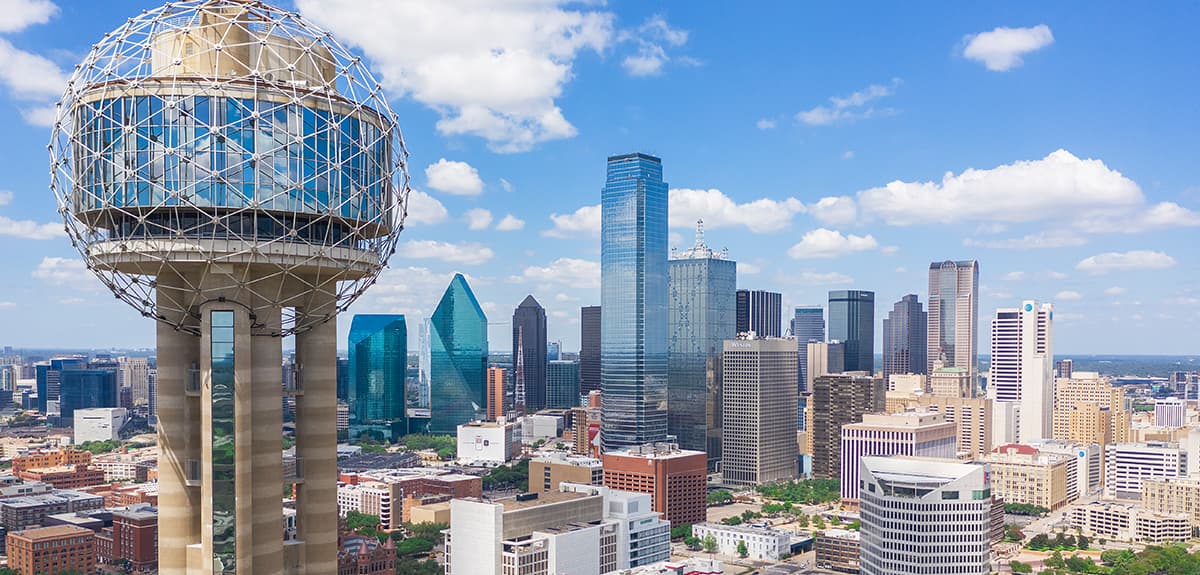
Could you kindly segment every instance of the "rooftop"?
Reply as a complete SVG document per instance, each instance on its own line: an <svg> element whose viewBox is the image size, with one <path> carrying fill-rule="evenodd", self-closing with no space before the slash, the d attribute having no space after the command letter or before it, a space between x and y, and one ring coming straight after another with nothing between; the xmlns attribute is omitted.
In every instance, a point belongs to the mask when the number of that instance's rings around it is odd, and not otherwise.
<svg viewBox="0 0 1200 575"><path fill-rule="evenodd" d="M35 541L63 537L94 534L91 530L72 525L56 525L54 526L30 529L9 534L12 536L24 538Z"/></svg>
<svg viewBox="0 0 1200 575"><path fill-rule="evenodd" d="M606 456L638 457L650 459L664 459L686 457L690 457L698 455L708 457L703 451L684 450L680 449L677 444L673 443L658 442L660 443L647 444L631 447L625 450L605 453Z"/></svg>

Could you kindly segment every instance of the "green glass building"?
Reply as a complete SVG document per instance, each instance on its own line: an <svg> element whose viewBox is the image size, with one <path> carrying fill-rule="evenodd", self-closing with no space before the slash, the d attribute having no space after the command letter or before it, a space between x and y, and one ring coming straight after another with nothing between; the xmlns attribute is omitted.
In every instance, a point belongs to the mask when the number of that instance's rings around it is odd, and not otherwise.
<svg viewBox="0 0 1200 575"><path fill-rule="evenodd" d="M457 273L451 281L430 320L428 338L429 352L430 418L424 431L431 433L456 434L458 425L483 417L486 409L486 387L485 383L488 355L487 318L463 275Z"/></svg>
<svg viewBox="0 0 1200 575"><path fill-rule="evenodd" d="M353 317L348 339L348 402L351 408L350 435L352 439L368 429L390 430L384 435L400 435L406 432L405 419L405 384L407 376L407 333L405 317L401 315L381 314L360 314Z"/></svg>

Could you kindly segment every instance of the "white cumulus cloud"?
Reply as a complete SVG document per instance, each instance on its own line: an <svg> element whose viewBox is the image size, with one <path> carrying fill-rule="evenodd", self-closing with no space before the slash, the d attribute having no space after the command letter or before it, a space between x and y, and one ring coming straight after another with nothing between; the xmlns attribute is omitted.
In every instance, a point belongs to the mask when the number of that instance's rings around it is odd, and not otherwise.
<svg viewBox="0 0 1200 575"><path fill-rule="evenodd" d="M426 167L425 174L430 188L453 195L477 195L483 192L484 185L476 168L465 162L453 161L442 158Z"/></svg>
<svg viewBox="0 0 1200 575"><path fill-rule="evenodd" d="M964 47L962 53L963 57L983 63L989 71L1005 71L1023 64L1022 56L1050 45L1055 41L1049 26L1042 24L1033 27L1021 28L998 27L991 31L965 36L963 40Z"/></svg>
<svg viewBox="0 0 1200 575"><path fill-rule="evenodd" d="M448 211L440 201L428 194L418 190L410 190L406 207L407 211L407 216L405 220L406 226L410 224L436 224L445 221L449 215Z"/></svg>
<svg viewBox="0 0 1200 575"><path fill-rule="evenodd" d="M14 220L4 216L0 216L0 236L9 236L34 240L43 240L60 238L66 236L62 223L42 223L26 220Z"/></svg>
<svg viewBox="0 0 1200 575"><path fill-rule="evenodd" d="M484 230L488 228L492 221L493 217L490 211L480 208L475 208L465 212L465 218L468 223L469 230Z"/></svg>
<svg viewBox="0 0 1200 575"><path fill-rule="evenodd" d="M600 288L601 274L599 262L574 258L559 258L545 266L530 266L525 268L520 275L510 277L510 281L519 282L530 282L542 284L553 284L576 288Z"/></svg>
<svg viewBox="0 0 1200 575"><path fill-rule="evenodd" d="M873 236L844 235L840 232L823 228L808 231L799 242L792 246L787 252L790 257L798 259L834 258L858 252L877 249L879 245Z"/></svg>
<svg viewBox="0 0 1200 575"><path fill-rule="evenodd" d="M739 204L718 189L705 190L680 188L669 190L668 210L671 227L694 228L698 219L703 219L706 228L742 226L755 233L769 233L786 228L795 215L806 211L803 203L794 198L775 200L765 198Z"/></svg>
<svg viewBox="0 0 1200 575"><path fill-rule="evenodd" d="M1074 301L1081 300L1083 297L1079 292L1070 290L1064 290L1058 292L1053 299L1061 301Z"/></svg>
<svg viewBox="0 0 1200 575"><path fill-rule="evenodd" d="M1085 258L1076 264L1076 269L1095 274L1100 274L1112 271L1145 270L1155 270L1173 267L1177 263L1174 258L1162 252L1146 250L1135 250L1126 252L1108 252Z"/></svg>
<svg viewBox="0 0 1200 575"><path fill-rule="evenodd" d="M558 238L583 237L597 237L601 234L602 216L600 205L591 205L581 207L571 214L561 214L553 213L549 216L553 224L552 228L543 232L546 236Z"/></svg>
<svg viewBox="0 0 1200 575"><path fill-rule="evenodd" d="M66 285L83 289L95 289L100 285L93 274L88 270L83 260L74 258L50 257L44 257L31 274L33 278L55 285Z"/></svg>
<svg viewBox="0 0 1200 575"><path fill-rule="evenodd" d="M777 125L775 120L771 119L764 118L758 120L755 125L758 129L763 130L767 130L774 129Z"/></svg>
<svg viewBox="0 0 1200 575"><path fill-rule="evenodd" d="M447 262L471 265L481 264L490 260L494 255L493 250L481 244L475 243L455 243L432 240L414 240L401 243L397 250L397 255L402 258L417 259L435 259Z"/></svg>
<svg viewBox="0 0 1200 575"><path fill-rule="evenodd" d="M0 33L7 33L18 32L32 25L46 23L59 12L59 8L51 0L0 0Z"/></svg>
<svg viewBox="0 0 1200 575"><path fill-rule="evenodd" d="M444 136L469 135L484 138L496 152L524 152L540 142L571 137L577 133L556 102L573 76L573 62L584 51L603 53L614 39L613 14L588 7L569 8L567 0L544 0L521 2L480 2L476 0L446 0L430 3L418 0L298 0L299 10L345 43L359 48L371 59L386 88L397 96L409 96L441 114L437 128Z"/></svg>
<svg viewBox="0 0 1200 575"><path fill-rule="evenodd" d="M1082 236L1069 231L1055 230L1056 231L1034 233L1015 238L989 239L982 240L970 238L963 239L963 245L968 246L1002 249L1024 249L1053 248L1079 246L1086 244L1087 240Z"/></svg>
<svg viewBox="0 0 1200 575"><path fill-rule="evenodd" d="M839 226L852 224L857 220L858 214L856 204L852 198L845 196L821 198L817 203L808 206L810 213L817 219L826 225Z"/></svg>
<svg viewBox="0 0 1200 575"><path fill-rule="evenodd" d="M516 217L511 214L507 214L496 224L495 229L498 231L518 231L523 229L525 225L525 221Z"/></svg>
<svg viewBox="0 0 1200 575"><path fill-rule="evenodd" d="M833 96L829 98L831 104L819 106L797 113L794 118L803 124L818 126L869 118L877 116L894 114L894 110L887 108L875 108L871 103L878 99L892 95L894 91L901 83L901 79L895 78L888 84L873 84L863 89L844 97Z"/></svg>
<svg viewBox="0 0 1200 575"><path fill-rule="evenodd" d="M1117 286L1113 286L1105 289L1104 294L1112 296L1118 296L1127 293L1127 289L1123 287Z"/></svg>
<svg viewBox="0 0 1200 575"><path fill-rule="evenodd" d="M623 59L622 65L630 75L637 77L659 75L666 63L672 59L668 52L667 47L679 47L687 43L689 32L671 27L662 15L650 16L636 31L628 31L620 34L621 41L633 41L637 46L637 52Z"/></svg>

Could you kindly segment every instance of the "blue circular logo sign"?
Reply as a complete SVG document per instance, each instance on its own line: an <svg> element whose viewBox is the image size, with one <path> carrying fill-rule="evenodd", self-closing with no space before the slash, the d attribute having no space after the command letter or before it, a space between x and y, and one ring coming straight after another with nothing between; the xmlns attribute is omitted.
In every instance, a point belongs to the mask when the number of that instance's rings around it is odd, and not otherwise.
<svg viewBox="0 0 1200 575"><path fill-rule="evenodd" d="M1026 303L1025 306L1025 311L1027 312L1031 312L1033 309L1033 305L1030 303Z"/></svg>
<svg viewBox="0 0 1200 575"><path fill-rule="evenodd" d="M1079 452L1079 457L1084 458L1082 457L1086 457L1086 452L1082 450L1080 451Z"/></svg>

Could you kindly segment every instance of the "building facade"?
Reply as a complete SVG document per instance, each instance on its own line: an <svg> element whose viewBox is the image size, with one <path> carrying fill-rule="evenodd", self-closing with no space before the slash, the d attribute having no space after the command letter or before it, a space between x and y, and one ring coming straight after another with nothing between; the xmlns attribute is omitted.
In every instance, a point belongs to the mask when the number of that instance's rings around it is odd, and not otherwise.
<svg viewBox="0 0 1200 575"><path fill-rule="evenodd" d="M688 249L673 253L668 265L669 312L668 317L668 433L675 436L681 448L708 452L711 468L722 458L722 343L736 336L736 321L734 309L736 289L736 263L723 252L715 252L705 244L702 223L698 223L695 245Z"/></svg>
<svg viewBox="0 0 1200 575"><path fill-rule="evenodd" d="M600 306L583 306L580 311L581 347L579 356L580 366L580 390L583 395L600 389L600 361L601 319L602 315Z"/></svg>
<svg viewBox="0 0 1200 575"><path fill-rule="evenodd" d="M1119 386L1114 386L1105 378L1094 372L1073 371L1070 377L1058 377L1055 382L1055 407L1052 419L1052 433L1054 438L1084 443L1105 445L1112 442L1128 442L1132 440L1130 433L1132 415L1126 404L1124 389Z"/></svg>
<svg viewBox="0 0 1200 575"><path fill-rule="evenodd" d="M993 449L992 431L992 417L991 400L986 398L971 398L923 396L915 399L915 405L920 409L945 415L946 420L955 424L958 437L958 451L975 459L981 458Z"/></svg>
<svg viewBox="0 0 1200 575"><path fill-rule="evenodd" d="M841 426L841 464L840 485L843 507L856 508L859 502L859 464L862 457L869 456L886 456L899 455L951 459L955 458L957 438L955 425L947 420L944 414L916 412L892 414L864 413L861 422Z"/></svg>
<svg viewBox="0 0 1200 575"><path fill-rule="evenodd" d="M405 434L407 363L408 338L406 321L404 315L358 314L353 317L348 337L348 403L351 407L350 436L357 437L359 431L372 427L388 430L384 439L391 440Z"/></svg>
<svg viewBox="0 0 1200 575"><path fill-rule="evenodd" d="M722 403L724 411L722 479L725 484L750 486L795 478L798 467L798 445L796 439L795 415L797 411L795 376L795 344L791 339L769 338L765 339L741 339L725 341L723 345L724 386Z"/></svg>
<svg viewBox="0 0 1200 575"><path fill-rule="evenodd" d="M111 441L120 439L120 431L127 419L128 414L126 408L114 407L108 408L92 408L75 410L73 428L75 443L79 444L91 441Z"/></svg>
<svg viewBox="0 0 1200 575"><path fill-rule="evenodd" d="M428 328L430 367L429 381L431 388L431 416L424 431L445 434L456 433L457 426L482 417L486 408L486 374L488 354L487 318L463 275L456 273L430 319Z"/></svg>
<svg viewBox="0 0 1200 575"><path fill-rule="evenodd" d="M615 490L650 494L653 511L663 514L664 519L674 525L699 523L706 519L707 456L704 452L679 449L677 445L661 443L638 446L622 451L607 451L602 456L605 487Z"/></svg>
<svg viewBox="0 0 1200 575"><path fill-rule="evenodd" d="M1188 465L1187 452L1176 443L1160 442L1144 442L1142 443L1111 443L1105 446L1105 457L1104 494L1105 498L1130 499L1138 499L1142 497L1143 482L1150 480L1159 480L1186 477Z"/></svg>
<svg viewBox="0 0 1200 575"><path fill-rule="evenodd" d="M996 441L1009 441L1026 442L1051 436L1054 404L1053 353L1053 305L1029 300L1023 302L1020 308L997 308L992 325L990 376L988 386L988 395L994 402L1013 403L1016 407L1016 438L1000 437Z"/></svg>
<svg viewBox="0 0 1200 575"><path fill-rule="evenodd" d="M736 333L747 333L753 331L758 337L780 337L782 333L782 294L763 290L750 290L742 289L736 291L736 321L735 325Z"/></svg>
<svg viewBox="0 0 1200 575"><path fill-rule="evenodd" d="M987 465L935 459L899 457L863 457L860 463L860 474L864 487L861 492L860 572L865 575L972 574L983 575L989 573L993 506Z"/></svg>
<svg viewBox="0 0 1200 575"><path fill-rule="evenodd" d="M975 260L934 262L930 264L929 275L927 324L927 373L933 371L933 361L941 361L944 367L961 367L967 369L972 383L977 377L978 305L979 275L979 263Z"/></svg>
<svg viewBox="0 0 1200 575"><path fill-rule="evenodd" d="M927 315L916 294L909 294L902 297L884 319L882 324L883 338L883 376L886 382L891 374L922 374L929 373L925 356L927 343L926 335Z"/></svg>
<svg viewBox="0 0 1200 575"><path fill-rule="evenodd" d="M1073 507L1067 517L1071 526L1087 536L1112 540L1150 544L1157 544L1186 541L1192 538L1193 530L1189 516L1185 513L1171 512L1154 512L1132 503L1109 501L1097 501Z"/></svg>
<svg viewBox="0 0 1200 575"><path fill-rule="evenodd" d="M829 292L829 310L828 327L829 339L839 341L845 346L843 371L863 371L869 374L874 374L874 306L875 292L858 290L836 290Z"/></svg>
<svg viewBox="0 0 1200 575"><path fill-rule="evenodd" d="M663 180L661 159L644 154L634 153L608 157L606 182L601 198L601 343L602 441L606 451L664 440L667 434L668 318L668 226L667 183Z"/></svg>
<svg viewBox="0 0 1200 575"><path fill-rule="evenodd" d="M492 421L496 421L500 418L506 416L506 380L507 370L501 367L491 366L487 368L486 382L487 394L487 420Z"/></svg>
<svg viewBox="0 0 1200 575"><path fill-rule="evenodd" d="M1033 505L1054 511L1078 499L1077 462L1074 458L1057 453L1043 452L1029 445L1009 444L998 447L984 459L991 465L993 492L1006 502Z"/></svg>
<svg viewBox="0 0 1200 575"><path fill-rule="evenodd" d="M602 461L591 457L566 455L561 452L532 458L529 464L528 486L530 491L543 492L558 491L560 484L564 482L587 485L603 486L604 473Z"/></svg>
<svg viewBox="0 0 1200 575"><path fill-rule="evenodd" d="M1159 427L1171 427L1175 428L1182 427L1187 423L1186 408L1186 404L1181 399L1173 397L1157 399L1154 404L1155 425Z"/></svg>
<svg viewBox="0 0 1200 575"><path fill-rule="evenodd" d="M867 376L850 374L829 374L815 377L811 400L812 417L808 427L813 439L813 476L817 478L839 478L841 471L841 426L861 422L864 414L885 412L885 387L881 379Z"/></svg>
<svg viewBox="0 0 1200 575"><path fill-rule="evenodd" d="M791 552L791 532L758 525L743 525L731 526L718 523L705 522L692 526L692 536L702 540L711 535L718 544L718 554L736 556L740 555L739 548L744 546L746 553L745 558L762 561L777 561Z"/></svg>
<svg viewBox="0 0 1200 575"><path fill-rule="evenodd" d="M547 363L548 359L547 342L547 322L545 310L532 295L527 295L514 311L512 318L512 338L514 397L515 407L519 413L532 413L547 407Z"/></svg>
<svg viewBox="0 0 1200 575"><path fill-rule="evenodd" d="M22 574L48 574L69 572L90 573L95 572L96 558L95 534L91 530L75 526L65 525L54 526L7 533L8 568Z"/></svg>
<svg viewBox="0 0 1200 575"><path fill-rule="evenodd" d="M796 306L790 326L791 335L796 339L798 356L798 379L799 393L809 392L807 371L808 343L813 342L825 342L825 331L824 308L818 305L810 305L808 306Z"/></svg>
<svg viewBox="0 0 1200 575"><path fill-rule="evenodd" d="M580 362L573 360L555 360L547 362L546 379L546 408L555 409L569 409L580 405Z"/></svg>

